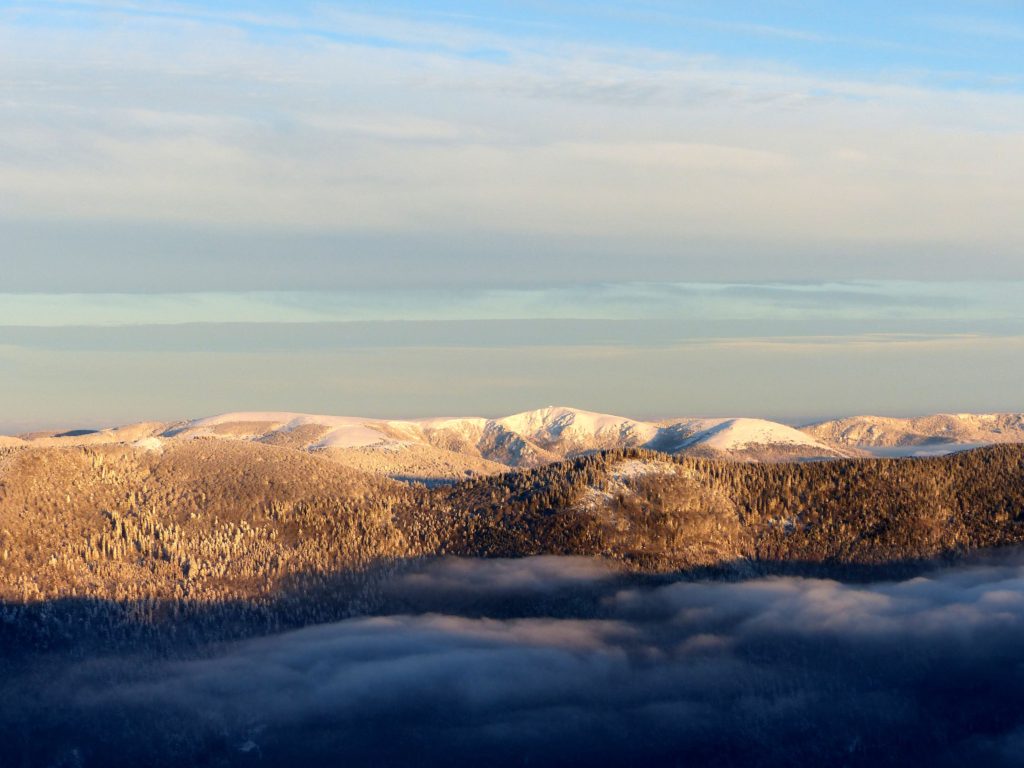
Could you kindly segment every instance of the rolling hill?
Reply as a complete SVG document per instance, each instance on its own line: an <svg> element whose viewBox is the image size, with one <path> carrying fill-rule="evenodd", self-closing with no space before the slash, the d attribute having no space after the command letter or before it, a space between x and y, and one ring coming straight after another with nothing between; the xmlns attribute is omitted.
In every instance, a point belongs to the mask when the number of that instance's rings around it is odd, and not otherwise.
<svg viewBox="0 0 1024 768"><path fill-rule="evenodd" d="M937 414L913 418L859 416L821 422L803 427L803 431L815 438L832 445L850 447L892 455L925 455L939 453L961 447L975 447L981 445L1024 442L1024 414L1019 413L961 414Z"/></svg>

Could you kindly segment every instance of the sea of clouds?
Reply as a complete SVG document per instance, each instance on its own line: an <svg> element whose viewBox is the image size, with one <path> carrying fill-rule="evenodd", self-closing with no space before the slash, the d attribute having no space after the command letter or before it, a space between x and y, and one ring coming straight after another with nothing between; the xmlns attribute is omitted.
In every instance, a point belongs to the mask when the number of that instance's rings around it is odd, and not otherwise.
<svg viewBox="0 0 1024 768"><path fill-rule="evenodd" d="M1016 552L907 580L853 584L821 579L774 577L732 582L635 579L594 561L576 558L436 562L395 578L384 590L385 613L209 649L199 658L160 660L149 657L57 658L0 682L0 730L12 765L196 764L201 765L603 765L756 765L829 764L842 765L1018 765L1024 752L1024 556Z"/></svg>

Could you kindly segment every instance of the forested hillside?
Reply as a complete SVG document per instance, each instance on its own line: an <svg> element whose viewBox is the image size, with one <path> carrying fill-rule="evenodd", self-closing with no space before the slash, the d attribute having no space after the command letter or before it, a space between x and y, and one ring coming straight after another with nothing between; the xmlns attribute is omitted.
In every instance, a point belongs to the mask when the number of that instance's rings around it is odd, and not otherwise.
<svg viewBox="0 0 1024 768"><path fill-rule="evenodd" d="M1000 446L931 459L856 460L784 464L741 464L666 457L642 451L596 455L536 470L465 482L434 497L447 516L465 520L459 551L466 555L599 554L614 557L644 570L665 570L734 563L799 563L881 565L1013 543L1024 537L1024 447Z"/></svg>
<svg viewBox="0 0 1024 768"><path fill-rule="evenodd" d="M197 439L157 452L122 446L5 449L0 456L0 594L7 631L25 631L25 616L43 611L51 623L64 614L99 621L146 626L206 622L214 633L300 625L374 609L379 580L412 560L439 556L496 557L561 554L601 556L636 574L690 571L728 575L784 570L843 575L854 569L884 568L1024 541L1024 446L999 446L932 459L860 460L782 464L742 464L683 458L640 450L595 454L539 468L468 480L446 488L411 486L342 468L327 458L257 443Z"/></svg>

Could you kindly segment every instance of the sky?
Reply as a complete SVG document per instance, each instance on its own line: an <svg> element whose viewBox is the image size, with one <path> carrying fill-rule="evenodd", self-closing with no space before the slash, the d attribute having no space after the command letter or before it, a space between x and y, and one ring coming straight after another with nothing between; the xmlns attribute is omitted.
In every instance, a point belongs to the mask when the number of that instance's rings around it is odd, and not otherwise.
<svg viewBox="0 0 1024 768"><path fill-rule="evenodd" d="M105 2L0 2L0 431L195 417L226 410L269 409L406 417L443 413L496 415L559 402L638 417L746 414L797 421L856 413L1022 410L1024 247L1024 9L1017 2L634 2Z"/></svg>

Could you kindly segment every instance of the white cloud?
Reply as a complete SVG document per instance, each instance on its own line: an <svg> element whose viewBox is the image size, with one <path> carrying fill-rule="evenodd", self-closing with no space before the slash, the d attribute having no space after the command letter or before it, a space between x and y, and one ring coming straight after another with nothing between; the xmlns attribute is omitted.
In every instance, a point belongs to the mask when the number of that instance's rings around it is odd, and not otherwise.
<svg viewBox="0 0 1024 768"><path fill-rule="evenodd" d="M923 242L1008 251L1024 246L1024 137L1024 100L1019 95L937 91L906 85L854 81L680 54L498 35L455 23L325 11L311 18L219 14L161 5L156 12L129 3L78 3L79 14L103 9L98 27L10 27L0 31L0 193L6 218L158 221L276 230L458 233L500 231L556 235L784 242ZM288 33L269 41L249 31L251 26ZM473 58L478 49L501 51L503 60Z"/></svg>

